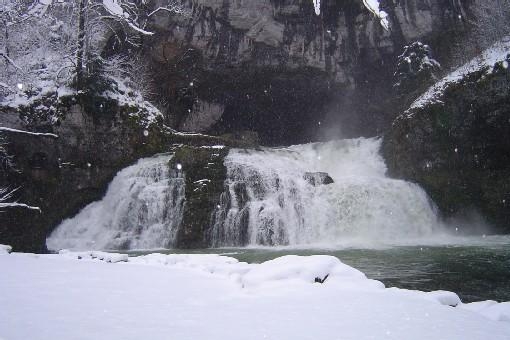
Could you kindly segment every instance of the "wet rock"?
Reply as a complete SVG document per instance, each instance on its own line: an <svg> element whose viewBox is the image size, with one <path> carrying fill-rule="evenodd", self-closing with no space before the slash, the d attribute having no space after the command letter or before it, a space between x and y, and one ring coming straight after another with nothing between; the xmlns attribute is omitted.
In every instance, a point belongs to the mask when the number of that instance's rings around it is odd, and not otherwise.
<svg viewBox="0 0 510 340"><path fill-rule="evenodd" d="M334 180L327 173L323 172L306 172L303 177L307 182L313 186L326 185L334 183Z"/></svg>
<svg viewBox="0 0 510 340"><path fill-rule="evenodd" d="M207 237L214 222L214 212L220 202L221 195L224 190L224 184L227 171L223 161L227 154L229 149L226 147L202 147L182 146L175 149L175 154L169 164L170 168L179 171L185 179L185 198L183 218L181 226L177 235L176 247L181 248L203 248L209 246Z"/></svg>

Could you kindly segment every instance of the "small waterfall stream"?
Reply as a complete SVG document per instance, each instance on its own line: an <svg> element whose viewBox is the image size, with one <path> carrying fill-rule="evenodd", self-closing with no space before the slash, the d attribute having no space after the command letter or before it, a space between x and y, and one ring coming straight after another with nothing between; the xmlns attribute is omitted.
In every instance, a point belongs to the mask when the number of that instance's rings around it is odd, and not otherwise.
<svg viewBox="0 0 510 340"><path fill-rule="evenodd" d="M293 146L285 148L256 150L232 150L225 161L228 171L227 190L222 196L222 203L216 213L216 221L210 237L213 246L265 245L301 245L312 244L331 245L355 240L367 242L374 241L395 242L429 236L435 232L439 224L436 212L425 192L415 184L386 177L386 166L379 152L381 144L380 139L366 139L362 138ZM311 174L324 171L331 176L335 183L324 185L310 180Z"/></svg>
<svg viewBox="0 0 510 340"><path fill-rule="evenodd" d="M284 245L332 245L353 242L383 242L394 243L431 236L441 228L433 205L420 187L408 182L387 178L385 162L380 155L381 140L360 138L279 148L264 148L257 150L231 149L225 160L227 177L223 194L211 217L211 225L205 227L205 238L212 247L259 245L273 246ZM104 198L86 207L76 216L63 222L46 241L49 250L70 249L149 249L174 247L183 217L185 201L185 176L169 169L168 163L172 155L159 155L151 158L141 159L135 164L119 172L110 185Z"/></svg>
<svg viewBox="0 0 510 340"><path fill-rule="evenodd" d="M168 155L159 155L151 158L141 159L135 164L120 171L110 184L104 198L87 206L75 217L64 221L51 235L47 240L47 247L51 250L67 249L82 250L111 249L146 249L165 248L173 246L179 226L181 222L184 200L184 179L171 173L168 163L172 156Z"/></svg>

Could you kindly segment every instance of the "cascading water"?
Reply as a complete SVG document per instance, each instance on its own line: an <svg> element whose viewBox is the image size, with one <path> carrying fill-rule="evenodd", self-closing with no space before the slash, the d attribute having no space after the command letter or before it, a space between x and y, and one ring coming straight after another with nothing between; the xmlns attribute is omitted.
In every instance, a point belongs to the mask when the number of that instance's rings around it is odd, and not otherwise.
<svg viewBox="0 0 510 340"><path fill-rule="evenodd" d="M423 190L415 184L386 177L386 166L379 152L381 143L379 139L362 139L355 139L293 146L286 148L255 150L231 150L225 161L228 172L226 185L229 189L222 196L220 205L216 212L216 222L210 234L212 246L338 244L354 240L365 242L378 241L395 243L431 235L440 227L434 207ZM327 176L318 172L326 172L335 182L330 184L320 184Z"/></svg>
<svg viewBox="0 0 510 340"><path fill-rule="evenodd" d="M386 166L379 153L381 140L360 138L279 148L264 148L256 150L232 149L224 160L227 171L225 190L211 218L211 226L204 226L205 236L211 246L282 245L299 245L335 246L380 243L410 243L436 234L441 228L434 207L423 190L415 184L386 177ZM174 247L183 218L185 199L185 175L169 169L170 154L145 159L119 172L110 185L104 198L86 207L76 216L63 222L46 241L49 250L70 249L149 249Z"/></svg>
<svg viewBox="0 0 510 340"><path fill-rule="evenodd" d="M68 249L83 250L106 249L150 249L171 247L175 241L176 235L182 219L184 199L184 179L169 169L168 163L172 156L168 155L159 155L152 158L141 159L135 164L120 171L111 183L104 198L87 206L76 217L64 221L51 235L47 240L47 245L50 250Z"/></svg>

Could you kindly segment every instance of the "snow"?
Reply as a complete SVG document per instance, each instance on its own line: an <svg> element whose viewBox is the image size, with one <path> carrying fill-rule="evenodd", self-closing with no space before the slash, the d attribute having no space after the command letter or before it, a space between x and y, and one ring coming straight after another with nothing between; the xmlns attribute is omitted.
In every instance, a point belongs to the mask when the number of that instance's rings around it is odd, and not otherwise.
<svg viewBox="0 0 510 340"><path fill-rule="evenodd" d="M438 302L443 305L455 307L461 304L461 301L457 294L447 291L434 291L426 294L427 298L434 300Z"/></svg>
<svg viewBox="0 0 510 340"><path fill-rule="evenodd" d="M59 254L75 259L95 259L109 263L126 262L128 261L128 255L126 254L111 253L99 251L75 252L71 252L67 250L59 250Z"/></svg>
<svg viewBox="0 0 510 340"><path fill-rule="evenodd" d="M11 253L12 249L13 248L9 245L6 245L0 244L0 255L8 254Z"/></svg>
<svg viewBox="0 0 510 340"><path fill-rule="evenodd" d="M12 202L10 203L0 203L0 213L3 208L12 208L16 207L19 208L23 208L31 210L35 210L41 212L41 210L39 207L27 205L28 204Z"/></svg>
<svg viewBox="0 0 510 340"><path fill-rule="evenodd" d="M342 284L347 277L349 284L355 282L358 288L366 284L380 288L385 287L382 283L367 279L365 275L361 272L340 262L337 258L329 256L313 256L305 257L290 255L278 258L255 266L241 278L242 285L249 288L267 285L273 287L276 285L286 286L295 283L313 283L317 279L324 282L332 282Z"/></svg>
<svg viewBox="0 0 510 340"><path fill-rule="evenodd" d="M106 10L113 15L117 16L122 17L124 16L124 12L122 8L119 4L117 0L103 0L103 5Z"/></svg>
<svg viewBox="0 0 510 340"><path fill-rule="evenodd" d="M385 11L381 10L380 11L380 7L379 0L363 0L363 3L365 7L377 17L380 19L381 24L385 30L389 30L390 25L388 19L388 15ZM316 15L320 15L321 13L321 0L313 0L314 8Z"/></svg>
<svg viewBox="0 0 510 340"><path fill-rule="evenodd" d="M197 184L204 184L212 181L209 179L202 179L200 180L195 181L192 183Z"/></svg>
<svg viewBox="0 0 510 340"><path fill-rule="evenodd" d="M321 11L321 0L313 0L314 6L314 8L316 15L320 15Z"/></svg>
<svg viewBox="0 0 510 340"><path fill-rule="evenodd" d="M208 149L224 149L225 147L225 145L214 145L212 146L201 146L201 148Z"/></svg>
<svg viewBox="0 0 510 340"><path fill-rule="evenodd" d="M510 302L497 303L496 301L488 300L489 301L484 301L465 304L459 306L460 308L478 313L484 316L489 319L496 321L505 321L510 322Z"/></svg>
<svg viewBox="0 0 510 340"><path fill-rule="evenodd" d="M410 110L413 109L422 107L428 104L440 102L440 97L446 88L450 85L460 82L464 77L470 73L480 70L485 67L489 68L487 72L490 73L494 64L505 59L510 52L510 35L504 39L496 43L485 51L479 56L453 71L438 82L432 86L411 105Z"/></svg>
<svg viewBox="0 0 510 340"><path fill-rule="evenodd" d="M7 340L30 339L123 339L191 339L223 340L234 339L343 339L431 339L494 340L510 338L510 323L494 321L472 310L491 308L506 309L508 304L489 303L479 308L472 308L471 304L453 308L429 299L426 293L396 289L385 289L379 282L366 279L362 273L329 256L287 256L260 264L241 263L232 258L216 255L170 255L154 254L132 258L126 263L109 263L88 257L78 260L73 252L55 255L13 254L0 257L2 276L0 283L0 337ZM330 274L323 284L315 283L315 278Z"/></svg>
<svg viewBox="0 0 510 340"><path fill-rule="evenodd" d="M117 101L119 106L136 107L140 109L134 113L130 113L131 116L140 118L139 124L144 127L148 127L153 124L155 124L158 120L163 119L163 114L153 105L144 99L141 93L129 87L124 80L114 77L110 77L115 84L111 90L107 90L103 96L113 99Z"/></svg>
<svg viewBox="0 0 510 340"><path fill-rule="evenodd" d="M5 127L0 126L0 131L6 131L10 132L26 134L35 136L50 137L54 138L58 138L58 135L50 133L38 133L21 130Z"/></svg>
<svg viewBox="0 0 510 340"><path fill-rule="evenodd" d="M363 0L363 3L368 10L372 12L375 16L379 18L381 24L385 30L389 30L390 25L389 27L388 15L385 11L381 10L380 9L380 5L379 0Z"/></svg>

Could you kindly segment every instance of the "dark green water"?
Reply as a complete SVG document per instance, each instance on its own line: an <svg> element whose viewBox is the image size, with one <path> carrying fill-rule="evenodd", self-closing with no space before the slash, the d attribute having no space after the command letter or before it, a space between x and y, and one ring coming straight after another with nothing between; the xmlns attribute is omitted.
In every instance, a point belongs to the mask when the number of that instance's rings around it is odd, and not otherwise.
<svg viewBox="0 0 510 340"><path fill-rule="evenodd" d="M456 292L461 298L463 302L469 302L483 300L510 301L510 238L505 237L467 245L419 246L405 246L382 249L350 249L336 250L314 249L273 249L269 248L257 249L245 248L237 249L209 249L178 251L164 251L168 253L215 253L233 257L241 261L252 263L259 263L286 255L330 255L335 256L343 262L360 270L370 278L382 281L388 287L395 287L420 290L424 291L445 290Z"/></svg>

